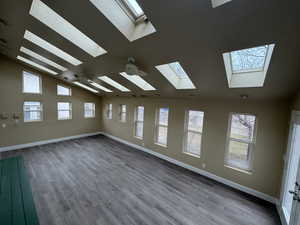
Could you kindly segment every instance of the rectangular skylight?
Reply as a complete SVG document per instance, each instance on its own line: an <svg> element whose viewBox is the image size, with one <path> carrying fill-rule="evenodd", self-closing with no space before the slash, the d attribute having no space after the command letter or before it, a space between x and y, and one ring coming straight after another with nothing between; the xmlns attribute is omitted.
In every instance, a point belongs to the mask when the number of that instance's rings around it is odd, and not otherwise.
<svg viewBox="0 0 300 225"><path fill-rule="evenodd" d="M58 48L41 38L27 30L26 29L24 36L25 39L48 51L62 59L76 66L82 63L82 62L77 59L73 57L67 53Z"/></svg>
<svg viewBox="0 0 300 225"><path fill-rule="evenodd" d="M228 83L230 88L238 88L261 87L264 85L265 78L267 73L271 58L275 44L271 44L269 45L264 45L246 49L238 50L230 52L223 53L223 58L225 66Z"/></svg>
<svg viewBox="0 0 300 225"><path fill-rule="evenodd" d="M106 76L101 76L97 78L101 80L104 82L105 82L114 87L117 89L118 89L123 92L129 92L131 91L122 85L118 83L110 78Z"/></svg>
<svg viewBox="0 0 300 225"><path fill-rule="evenodd" d="M43 62L58 69L62 71L66 71L68 69L64 67L44 57L24 47L22 47L21 46L20 51L26 54Z"/></svg>
<svg viewBox="0 0 300 225"><path fill-rule="evenodd" d="M215 8L220 6L233 0L212 0L212 7Z"/></svg>
<svg viewBox="0 0 300 225"><path fill-rule="evenodd" d="M262 71L264 67L265 62L267 53L269 46L267 45L263 45L265 46L262 46L251 48L240 50L230 52L232 67L233 74L234 73L247 72L258 71Z"/></svg>
<svg viewBox="0 0 300 225"><path fill-rule="evenodd" d="M113 91L97 83L92 81L93 80L88 80L89 83L93 86L97 88L106 92L113 92Z"/></svg>
<svg viewBox="0 0 300 225"><path fill-rule="evenodd" d="M135 75L129 75L125 72L121 72L120 74L125 78L132 82L133 83L137 86L145 91L151 91L156 90L156 89L143 79L139 76Z"/></svg>
<svg viewBox="0 0 300 225"><path fill-rule="evenodd" d="M45 67L34 62L21 56L17 56L17 60L18 59L32 66L44 71L54 75L57 75L58 73Z"/></svg>
<svg viewBox="0 0 300 225"><path fill-rule="evenodd" d="M98 93L98 91L92 88L91 88L88 86L76 81L77 82L73 82L73 84L75 84L81 87L90 91L94 93Z"/></svg>
<svg viewBox="0 0 300 225"><path fill-rule="evenodd" d="M156 67L165 78L177 89L194 89L196 88L182 67L179 62L172 62L174 63L165 64L156 66Z"/></svg>
<svg viewBox="0 0 300 225"><path fill-rule="evenodd" d="M129 9L133 15L135 19L136 19L144 15L144 12L140 6L137 2L136 0L120 0L123 1L125 4Z"/></svg>
<svg viewBox="0 0 300 225"><path fill-rule="evenodd" d="M89 54L94 57L107 53L107 52L91 39L84 34L70 23L41 1L39 0L33 0L29 14L34 17L47 26L55 31L62 36L70 41Z"/></svg>

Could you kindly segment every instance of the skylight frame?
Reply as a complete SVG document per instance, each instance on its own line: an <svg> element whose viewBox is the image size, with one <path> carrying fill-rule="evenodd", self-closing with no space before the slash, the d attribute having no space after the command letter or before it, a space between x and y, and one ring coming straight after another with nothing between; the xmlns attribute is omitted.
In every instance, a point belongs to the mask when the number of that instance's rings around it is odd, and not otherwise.
<svg viewBox="0 0 300 225"><path fill-rule="evenodd" d="M125 13L132 19L134 23L137 23L143 19L145 20L147 18L144 11L141 6L140 6L136 0L115 0L120 6ZM131 2L132 1L133 1L137 4L136 5L142 13L138 13L134 6Z"/></svg>
<svg viewBox="0 0 300 225"><path fill-rule="evenodd" d="M64 72L64 71L68 71L66 70L68 69L56 63L51 60L50 60L45 57L34 52L29 49L22 46L21 45L20 51L40 61L45 63L46 64L55 68Z"/></svg>
<svg viewBox="0 0 300 225"><path fill-rule="evenodd" d="M141 77L137 75L129 75L125 72L121 72L120 75L124 77L124 78L128 80L140 88L145 91L154 91L157 89L155 88Z"/></svg>
<svg viewBox="0 0 300 225"><path fill-rule="evenodd" d="M40 47L62 59L67 62L75 66L82 64L82 62L60 49L43 39L38 36L27 30L26 30L24 34L24 39L25 39Z"/></svg>
<svg viewBox="0 0 300 225"><path fill-rule="evenodd" d="M181 90L187 90L196 89L195 85L194 84L187 73L186 72L181 65L179 61L174 61L176 62L173 62L165 64L155 66L158 71L176 88L174 89ZM184 73L184 77L178 75L172 66L169 65L174 63L178 63Z"/></svg>
<svg viewBox="0 0 300 225"><path fill-rule="evenodd" d="M25 63L38 69L51 74L55 75L59 74L58 73L41 65L35 62L33 62L33 61L19 55L16 58L21 61Z"/></svg>
<svg viewBox="0 0 300 225"><path fill-rule="evenodd" d="M108 52L100 46L94 41L90 38L61 16L40 0L33 0L30 10L29 14L59 34L63 37L71 42L92 56L97 57Z"/></svg>
<svg viewBox="0 0 300 225"><path fill-rule="evenodd" d="M117 89L123 92L132 92L129 89L117 82L113 80L107 76L99 76L98 79L103 81L104 82Z"/></svg>
<svg viewBox="0 0 300 225"><path fill-rule="evenodd" d="M254 46L253 48L264 46L268 46L265 59L263 70L246 70L236 73L234 73L232 65L231 56L231 52L227 52L223 53L223 57L226 73L229 88L242 88L263 87L264 85L266 75L268 71L271 60L272 55L275 47L275 44L263 44L265 45ZM252 49L250 48L245 48L248 49ZM238 51L240 50L235 50Z"/></svg>
<svg viewBox="0 0 300 225"><path fill-rule="evenodd" d="M88 86L77 81L73 82L73 84L74 84L85 89L90 91L94 93L100 93L98 91Z"/></svg>
<svg viewBox="0 0 300 225"><path fill-rule="evenodd" d="M95 87L103 91L108 93L112 93L113 91L95 82L91 80L88 80L89 84L90 84Z"/></svg>

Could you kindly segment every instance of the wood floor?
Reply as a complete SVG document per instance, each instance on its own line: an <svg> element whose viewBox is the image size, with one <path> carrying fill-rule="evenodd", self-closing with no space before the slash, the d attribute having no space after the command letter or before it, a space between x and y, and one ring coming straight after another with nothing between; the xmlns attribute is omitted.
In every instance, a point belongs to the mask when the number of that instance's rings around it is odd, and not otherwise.
<svg viewBox="0 0 300 225"><path fill-rule="evenodd" d="M2 158L18 155L23 155L29 173L36 206L41 225L172 225L274 225L280 224L278 216L273 205L232 189L216 182L181 168L142 152L102 136L91 137L30 148L25 150L21 150L2 153Z"/></svg>

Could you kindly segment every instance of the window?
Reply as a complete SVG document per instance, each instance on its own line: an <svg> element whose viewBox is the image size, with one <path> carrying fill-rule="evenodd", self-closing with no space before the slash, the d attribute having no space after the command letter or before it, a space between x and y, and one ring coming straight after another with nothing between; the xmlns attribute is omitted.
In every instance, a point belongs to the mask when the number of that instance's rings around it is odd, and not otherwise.
<svg viewBox="0 0 300 225"><path fill-rule="evenodd" d="M256 123L256 116L247 114L235 114L235 113L230 116L227 139L227 148L225 160L225 163L229 166L244 170L251 170L252 153L254 148L255 143Z"/></svg>
<svg viewBox="0 0 300 225"><path fill-rule="evenodd" d="M126 105L122 104L120 106L120 115L119 116L121 117L119 118L121 122L126 122Z"/></svg>
<svg viewBox="0 0 300 225"><path fill-rule="evenodd" d="M92 56L95 57L106 53L106 51L70 23L50 8L40 0L33 0L29 14L62 36L83 50Z"/></svg>
<svg viewBox="0 0 300 225"><path fill-rule="evenodd" d="M135 115L135 121L134 128L135 126L134 133L135 137L142 139L143 139L143 134L144 118L144 107L142 106L138 106L137 108L136 106Z"/></svg>
<svg viewBox="0 0 300 225"><path fill-rule="evenodd" d="M82 63L82 62L65 52L58 48L41 38L27 30L26 30L24 34L24 39L25 39L48 51L62 59L66 61L75 66L76 66Z"/></svg>
<svg viewBox="0 0 300 225"><path fill-rule="evenodd" d="M106 76L101 76L97 78L108 84L119 90L123 92L130 92L130 90L125 87L117 82Z"/></svg>
<svg viewBox="0 0 300 225"><path fill-rule="evenodd" d="M67 96L71 96L71 88L66 87L61 85L57 85L57 95Z"/></svg>
<svg viewBox="0 0 300 225"><path fill-rule="evenodd" d="M23 106L24 116L24 122L31 122L38 121L42 121L42 104L40 102L26 101L25 101Z"/></svg>
<svg viewBox="0 0 300 225"><path fill-rule="evenodd" d="M50 69L46 68L46 67L39 64L28 59L18 55L17 58L19 60L38 69L49 73L55 75L59 74L58 73Z"/></svg>
<svg viewBox="0 0 300 225"><path fill-rule="evenodd" d="M191 80L182 67L179 62L172 62L174 63L165 64L156 66L156 68L176 89L195 89L195 87Z"/></svg>
<svg viewBox="0 0 300 225"><path fill-rule="evenodd" d="M98 91L86 85L76 81L77 82L73 82L73 84L74 84L81 87L94 93L98 93Z"/></svg>
<svg viewBox="0 0 300 225"><path fill-rule="evenodd" d="M169 109L167 108L159 108L157 112L156 119L156 129L155 140L156 144L162 145L163 146L167 146L168 125L168 119Z"/></svg>
<svg viewBox="0 0 300 225"><path fill-rule="evenodd" d="M24 71L23 74L23 93L41 94L41 77L38 75L37 75L27 72Z"/></svg>
<svg viewBox="0 0 300 225"><path fill-rule="evenodd" d="M107 119L112 119L112 104L108 104L107 107Z"/></svg>
<svg viewBox="0 0 300 225"><path fill-rule="evenodd" d="M121 76L122 76L133 83L140 88L145 91L151 91L156 90L156 89L142 78L140 76L136 75L127 75L127 73L123 72L119 74L121 74Z"/></svg>
<svg viewBox="0 0 300 225"><path fill-rule="evenodd" d="M84 117L87 118L94 118L95 116L95 104L93 103L84 103Z"/></svg>
<svg viewBox="0 0 300 225"><path fill-rule="evenodd" d="M269 45L264 45L256 47L245 49L233 51L231 52L223 53L223 58L225 66L229 88L263 87L265 79L267 73L271 58L275 44L271 44Z"/></svg>
<svg viewBox="0 0 300 225"><path fill-rule="evenodd" d="M67 102L59 102L57 103L58 113L58 120L67 120L72 119L72 108L71 103Z"/></svg>
<svg viewBox="0 0 300 225"><path fill-rule="evenodd" d="M197 156L200 156L201 145L202 135L203 124L204 112L200 111L188 110L186 113L185 129L184 136L184 152L190 154Z"/></svg>

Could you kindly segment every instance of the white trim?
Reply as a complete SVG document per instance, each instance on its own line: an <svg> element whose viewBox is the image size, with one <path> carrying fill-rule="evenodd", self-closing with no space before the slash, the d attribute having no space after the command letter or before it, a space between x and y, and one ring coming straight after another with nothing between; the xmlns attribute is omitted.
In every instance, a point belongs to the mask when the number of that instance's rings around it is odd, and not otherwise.
<svg viewBox="0 0 300 225"><path fill-rule="evenodd" d="M75 139L92 136L98 135L103 133L101 132L96 132L94 133L89 133L77 135L65 137L54 139L46 140L35 142L23 144L16 145L10 146L0 147L0 152L11 151L11 150L15 150L32 147L42 145L53 143L61 142L63 141Z"/></svg>
<svg viewBox="0 0 300 225"><path fill-rule="evenodd" d="M219 182L236 189L254 196L272 203L277 205L278 203L278 199L269 195L263 193L247 187L241 185L226 179L218 176L211 173L192 166L179 161L159 153L153 151L144 147L134 144L122 139L106 133L102 132L103 135L134 148L150 154L162 159L179 166L187 169L194 172Z"/></svg>

